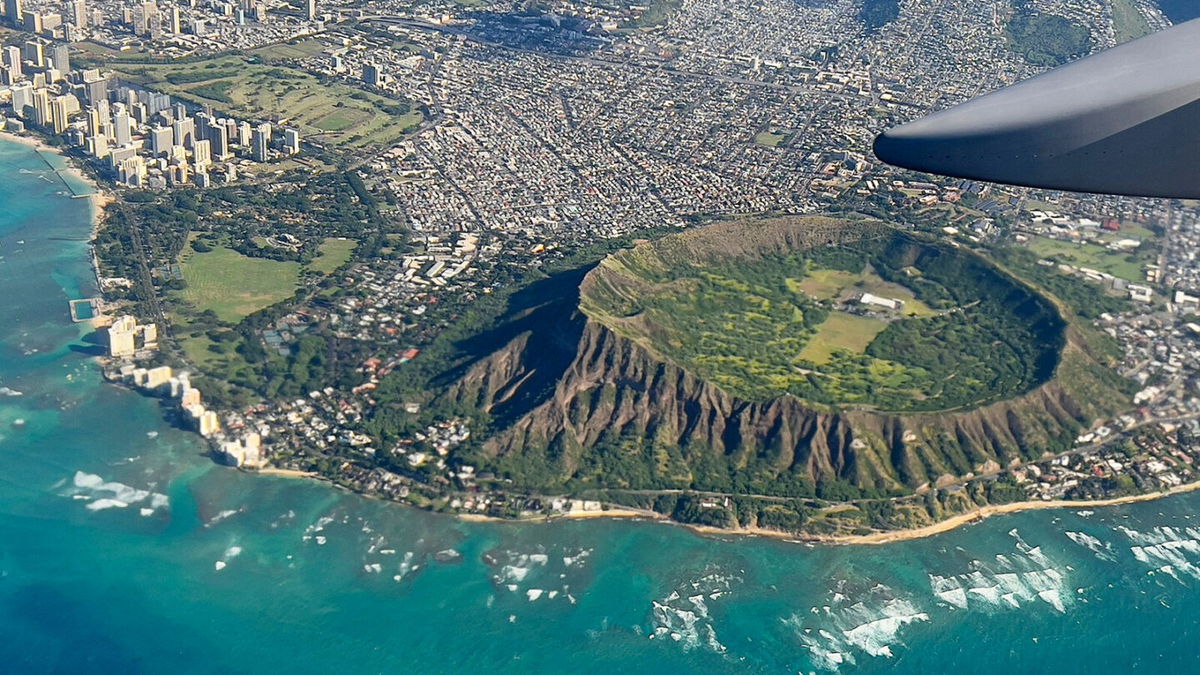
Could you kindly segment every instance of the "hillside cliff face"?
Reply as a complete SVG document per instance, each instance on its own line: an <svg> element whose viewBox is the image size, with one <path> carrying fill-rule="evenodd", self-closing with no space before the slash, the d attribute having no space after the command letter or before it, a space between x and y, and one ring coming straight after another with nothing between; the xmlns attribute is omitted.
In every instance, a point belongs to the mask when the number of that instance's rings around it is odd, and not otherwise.
<svg viewBox="0 0 1200 675"><path fill-rule="evenodd" d="M598 487L669 487L711 489L730 484L753 485L754 493L786 493L785 486L842 480L864 489L905 490L946 483L1070 448L1076 435L1094 420L1125 407L1125 398L1112 384L1110 374L1089 355L1081 338L1068 326L1053 376L1018 396L966 411L890 413L849 406L817 405L788 394L762 400L741 399L658 353L645 337L650 331L627 330L631 319L596 310L598 298L637 297L629 279L617 277L630 261L649 267L683 259L705 261L713 254L713 234L703 227L656 244L659 252L667 248L675 259L637 249L622 259L610 258L560 296L521 311L494 330L472 362L443 379L442 402L487 412L493 429L482 450L498 466L537 466L537 478L514 476L544 489L576 480ZM736 224L733 236L720 238L720 256L752 256L769 249L822 246L853 236L840 220L812 219L763 228ZM857 227L856 235L878 237L888 229L873 222Z"/></svg>
<svg viewBox="0 0 1200 675"><path fill-rule="evenodd" d="M696 464L706 453L720 456L735 469L755 468L775 477L792 473L814 482L842 479L862 487L911 489L1026 460L1067 445L1092 418L1105 412L1103 402L1081 401L1056 380L1047 383L1019 398L960 413L892 415L867 411L817 410L790 395L759 403L740 400L672 364L664 362L636 343L579 314L559 327L559 335L578 333L573 359L540 400L529 398L527 388L552 378L543 369L556 358L526 332L472 367L445 393L457 402L484 409L512 421L484 445L491 456L552 451L564 480L582 467L591 448L635 438L647 454L655 447L679 447L687 465ZM1086 365L1088 357L1072 345L1063 357L1072 367Z"/></svg>

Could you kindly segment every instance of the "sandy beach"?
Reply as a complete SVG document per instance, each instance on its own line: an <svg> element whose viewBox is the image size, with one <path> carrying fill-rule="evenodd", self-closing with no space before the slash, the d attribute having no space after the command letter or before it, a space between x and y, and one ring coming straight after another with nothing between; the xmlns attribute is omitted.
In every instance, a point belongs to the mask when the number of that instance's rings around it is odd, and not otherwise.
<svg viewBox="0 0 1200 675"><path fill-rule="evenodd" d="M1200 489L1200 481L1175 487L1168 491L1097 500L1075 500L1029 501L987 506L919 528L858 535L807 535L755 528L733 528L727 529L703 526L686 525L694 531L708 535L760 536L805 543L860 545L877 545L924 538L947 532L962 526L979 522L991 516L1034 510L1069 508L1098 508L1150 501Z"/></svg>
<svg viewBox="0 0 1200 675"><path fill-rule="evenodd" d="M650 511L642 511L627 509L610 509L606 510L587 511L579 510L568 512L562 516L569 519L620 518L642 518L658 520L663 520L666 516Z"/></svg>
<svg viewBox="0 0 1200 675"><path fill-rule="evenodd" d="M809 544L877 545L925 538L953 530L959 527L979 522L993 516L1033 510L1069 508L1097 508L1145 502L1194 491L1200 490L1200 481L1176 487L1164 492L1135 495L1109 499L1091 500L1029 501L987 506L943 520L921 528L873 533L862 535L842 535L830 536L808 535L758 528L724 528L676 523L655 512L621 509L589 511L574 511L558 516L522 519L515 521L478 514L456 514L459 519L474 522L496 521L511 522L568 519L631 518L661 521L682 526L705 536L756 536Z"/></svg>
<svg viewBox="0 0 1200 675"><path fill-rule="evenodd" d="M293 478L320 478L318 474L311 472L293 469L288 469L272 467L264 467L254 471L259 474Z"/></svg>

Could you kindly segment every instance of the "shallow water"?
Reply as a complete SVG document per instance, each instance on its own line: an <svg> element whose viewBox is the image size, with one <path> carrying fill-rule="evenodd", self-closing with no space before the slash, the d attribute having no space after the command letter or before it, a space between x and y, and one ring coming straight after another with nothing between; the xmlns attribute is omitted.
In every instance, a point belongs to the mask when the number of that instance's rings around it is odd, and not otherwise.
<svg viewBox="0 0 1200 675"><path fill-rule="evenodd" d="M707 672L879 671L922 672L959 668L972 672L1187 672L1195 669L1200 576L1200 494L1091 512L1041 511L999 517L934 538L873 547L813 547L759 539L705 538L671 525L603 520L549 524L468 523L362 498L308 481L244 474L211 464L197 438L166 426L156 402L104 384L84 350L86 329L69 321L67 300L95 293L85 246L89 217L87 201L69 199L60 180L31 149L0 141L0 385L21 395L0 394L0 654L7 672L240 672L254 670L309 672L610 671L616 666L639 672L684 668ZM439 563L433 555L449 549L462 557Z"/></svg>

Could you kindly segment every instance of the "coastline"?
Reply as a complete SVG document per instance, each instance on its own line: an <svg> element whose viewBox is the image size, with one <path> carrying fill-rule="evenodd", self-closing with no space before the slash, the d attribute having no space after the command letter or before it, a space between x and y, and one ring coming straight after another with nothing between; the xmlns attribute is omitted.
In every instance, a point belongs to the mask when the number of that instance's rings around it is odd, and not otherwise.
<svg viewBox="0 0 1200 675"><path fill-rule="evenodd" d="M92 206L90 240L96 236L105 208L115 201L116 197L113 193L104 189L90 176L77 165L75 159L67 155L58 148L47 144L34 135L22 135L6 130L0 130L0 139L30 148L39 153L51 153L63 158L65 164L63 168L53 167L56 172L68 174L90 187L91 193L86 196Z"/></svg>
<svg viewBox="0 0 1200 675"><path fill-rule="evenodd" d="M451 514L457 519L468 522L544 522L560 520L623 519L639 519L676 524L706 536L755 536L809 544L878 545L931 537L995 516L1034 510L1062 508L1098 508L1144 502L1200 490L1200 480L1159 492L1096 500L1026 501L984 506L922 527L904 530L874 532L860 535L810 535L758 528L724 528L675 522L654 511L624 508L590 511L577 510L552 515L511 519L472 513ZM58 174L68 174L90 188L90 193L78 197L86 197L91 205L91 227L89 242L96 236L106 208L118 199L113 192L104 188L77 164L77 159L66 154L59 148L47 144L35 135L22 135L0 129L0 139L27 147L39 153L53 153L64 159L62 167L50 166ZM300 470L265 467L254 471L260 474L291 478L308 478L327 480L318 473ZM98 260L92 255L94 277L99 280Z"/></svg>
<svg viewBox="0 0 1200 675"><path fill-rule="evenodd" d="M462 513L444 514L464 522L521 523L540 523L567 520L624 519L652 521L682 527L702 536L761 537L802 544L847 545L880 545L926 538L952 531L960 527L981 522L989 517L1036 510L1079 508L1083 509L1100 508L1152 501L1200 490L1200 481L1179 485L1166 491L1095 500L1026 501L984 506L968 512L955 515L932 524L913 529L875 532L861 535L811 535L759 528L724 528L684 523L673 521L656 512L625 508L590 511L577 510L559 514L516 518L506 518L477 513ZM267 467L254 471L261 474L295 478L308 478L329 482L322 475L313 472ZM403 502L393 501L398 505L417 508Z"/></svg>
<svg viewBox="0 0 1200 675"><path fill-rule="evenodd" d="M856 545L878 545L925 538L951 531L960 527L980 522L990 517L1027 511L1066 508L1099 508L1146 502L1200 490L1200 480L1175 487L1163 492L1148 493L1098 500L1073 500L1027 501L984 506L972 511L956 515L923 527L906 530L887 531L861 535L803 535L757 528L726 529L706 526L684 525L700 534L714 535L762 536L800 543Z"/></svg>

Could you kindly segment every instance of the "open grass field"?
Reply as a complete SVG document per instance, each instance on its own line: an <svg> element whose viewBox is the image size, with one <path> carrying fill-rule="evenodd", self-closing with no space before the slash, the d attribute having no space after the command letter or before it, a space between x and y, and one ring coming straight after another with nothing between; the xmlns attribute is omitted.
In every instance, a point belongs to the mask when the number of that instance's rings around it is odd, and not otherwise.
<svg viewBox="0 0 1200 675"><path fill-rule="evenodd" d="M842 270L822 269L813 270L802 280L798 281L789 278L787 282L790 290L801 293L818 300L830 300L837 297L844 288L853 284L860 279L861 275Z"/></svg>
<svg viewBox="0 0 1200 675"><path fill-rule="evenodd" d="M1041 257L1076 266L1089 268L1131 281L1144 281L1143 265L1154 260L1143 254L1137 254L1135 262L1127 260L1132 253L1115 251L1093 244L1079 244L1042 237L1032 237L1028 244L1029 249Z"/></svg>
<svg viewBox="0 0 1200 675"><path fill-rule="evenodd" d="M207 370L222 356L209 349L215 343L206 334L202 333L194 337L189 335L178 339L179 345L189 363Z"/></svg>
<svg viewBox="0 0 1200 675"><path fill-rule="evenodd" d="M203 253L192 252L184 257L181 264L183 277L188 285L179 295L199 311L212 310L222 321L235 323L250 314L291 296L299 286L300 263L247 257L229 248L217 247L211 251Z"/></svg>
<svg viewBox="0 0 1200 675"><path fill-rule="evenodd" d="M1112 0L1112 9L1113 25L1116 41L1119 44L1147 35L1152 31L1146 19L1138 8L1133 0Z"/></svg>
<svg viewBox="0 0 1200 675"><path fill-rule="evenodd" d="M305 139L347 147L389 146L422 121L422 114L404 103L340 83L321 81L309 73L289 67L256 63L238 56L225 56L203 61L173 64L111 63L123 78L195 103L210 105L217 112L244 119L268 118L298 126ZM277 54L299 52L315 48L302 42L295 45L278 45L267 48Z"/></svg>
<svg viewBox="0 0 1200 675"><path fill-rule="evenodd" d="M799 358L819 364L827 364L836 350L844 350L861 355L879 333L889 325L886 321L858 316L842 312L832 312L824 322L819 325L817 331L800 352Z"/></svg>
<svg viewBox="0 0 1200 675"><path fill-rule="evenodd" d="M268 63L274 63L282 61L303 59L319 54L325 49L325 45L319 40L313 39L303 39L293 42L281 43L253 50L250 53Z"/></svg>
<svg viewBox="0 0 1200 675"><path fill-rule="evenodd" d="M755 135L754 142L760 145L771 147L779 147L787 138L786 134L770 132L762 132Z"/></svg>
<svg viewBox="0 0 1200 675"><path fill-rule="evenodd" d="M883 297L900 299L905 302L904 315L918 317L935 315L936 311L917 299L912 290L901 285L884 280L868 266L861 273L854 273L842 270L826 269L812 269L803 280L788 279L787 284L792 292L799 292L819 300L832 300L842 295L849 289L856 293L866 292Z"/></svg>
<svg viewBox="0 0 1200 675"><path fill-rule="evenodd" d="M318 249L320 255L309 264L306 268L326 275L330 274L347 262L350 258L357 244L354 240L342 238L327 238Z"/></svg>

